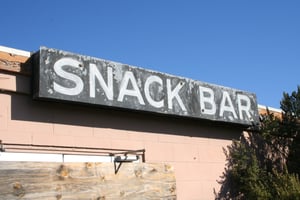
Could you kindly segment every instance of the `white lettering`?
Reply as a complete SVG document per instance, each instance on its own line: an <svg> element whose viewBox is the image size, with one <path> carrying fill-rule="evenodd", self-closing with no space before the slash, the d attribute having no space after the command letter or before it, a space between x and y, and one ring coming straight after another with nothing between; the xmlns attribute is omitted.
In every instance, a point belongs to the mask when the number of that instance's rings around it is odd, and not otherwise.
<svg viewBox="0 0 300 200"><path fill-rule="evenodd" d="M113 100L113 78L112 69L111 67L107 67L107 85L105 82L103 78L96 65L91 63L90 62L89 68L90 72L89 73L90 94L90 98L91 97L95 98L95 92L96 88L95 79L96 77L99 82L99 83L104 91L106 96L109 100Z"/></svg>
<svg viewBox="0 0 300 200"><path fill-rule="evenodd" d="M251 110L251 103L249 97L245 95L239 94L237 94L238 103L239 115L240 119L244 120L244 117L243 112L246 113L247 118L250 119L251 119L250 108ZM243 100L244 104L242 102Z"/></svg>
<svg viewBox="0 0 300 200"><path fill-rule="evenodd" d="M215 115L216 111L216 105L214 99L214 91L210 88L205 87L201 86L199 86L200 98L200 108L202 113L205 114L211 115Z"/></svg>
<svg viewBox="0 0 300 200"><path fill-rule="evenodd" d="M71 58L61 58L61 59L54 63L54 70L57 75L74 83L75 83L75 86L70 88L69 87L65 87L61 85L60 85L54 81L53 86L54 90L62 94L68 95L72 96L77 95L81 93L84 87L84 84L81 78L75 74L63 70L63 66L70 66L76 68L80 68L81 63L78 61Z"/></svg>
<svg viewBox="0 0 300 200"><path fill-rule="evenodd" d="M223 116L225 111L230 112L232 113L234 118L238 118L236 112L235 112L233 104L229 95L228 92L224 91L223 92L222 98L220 106L220 111L219 116L221 117Z"/></svg>
<svg viewBox="0 0 300 200"><path fill-rule="evenodd" d="M126 71L122 80L120 88L120 92L117 100L121 102L123 102L124 97L125 95L132 96L136 97L141 105L145 105L145 103L143 99L137 84L137 82L135 78L133 73L130 71ZM128 89L128 85L130 81L133 89Z"/></svg>
<svg viewBox="0 0 300 200"><path fill-rule="evenodd" d="M157 76L149 76L146 81L145 84L144 88L145 94L145 96L147 100L153 107L160 108L164 106L164 100L156 101L151 97L150 92L150 85L155 82L159 83L161 86L163 83L163 82L161 78Z"/></svg>
<svg viewBox="0 0 300 200"><path fill-rule="evenodd" d="M183 111L187 111L178 93L180 89L184 86L184 83L183 82L179 82L173 90L172 91L171 80L169 79L167 79L167 88L168 104L168 108L171 109L173 108L173 99L175 98L177 101L179 105Z"/></svg>

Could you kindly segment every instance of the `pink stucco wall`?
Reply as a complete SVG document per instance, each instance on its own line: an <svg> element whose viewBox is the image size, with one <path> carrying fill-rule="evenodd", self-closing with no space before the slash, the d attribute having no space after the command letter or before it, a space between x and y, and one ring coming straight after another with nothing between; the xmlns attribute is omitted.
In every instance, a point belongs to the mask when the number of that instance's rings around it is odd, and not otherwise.
<svg viewBox="0 0 300 200"><path fill-rule="evenodd" d="M222 173L225 166L225 157L222 148L231 143L231 139L238 137L240 131L233 129L220 126L214 127L213 123L209 125L202 122L185 119L178 119L139 113L131 113L124 111L112 111L108 109L93 108L76 105L69 105L60 103L38 102L32 100L29 96L12 93L0 93L0 138L3 142L8 143L38 144L51 145L106 148L121 149L146 149L146 162L164 162L172 164L175 170L177 185L177 191L178 199L213 199L213 188L218 190L219 186L216 181Z"/></svg>

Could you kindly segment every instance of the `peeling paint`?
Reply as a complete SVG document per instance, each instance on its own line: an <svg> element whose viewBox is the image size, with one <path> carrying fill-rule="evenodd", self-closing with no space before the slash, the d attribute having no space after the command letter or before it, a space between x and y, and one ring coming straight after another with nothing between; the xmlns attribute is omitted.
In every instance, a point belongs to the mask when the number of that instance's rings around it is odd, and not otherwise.
<svg viewBox="0 0 300 200"><path fill-rule="evenodd" d="M226 87L162 73L154 71L115 62L80 55L58 50L41 47L39 52L36 54L39 58L35 65L35 70L40 73L35 73L35 98L49 99L91 104L102 106L110 106L118 108L130 109L155 113L195 118L234 123L245 125L258 124L258 114L257 103L255 94Z"/></svg>

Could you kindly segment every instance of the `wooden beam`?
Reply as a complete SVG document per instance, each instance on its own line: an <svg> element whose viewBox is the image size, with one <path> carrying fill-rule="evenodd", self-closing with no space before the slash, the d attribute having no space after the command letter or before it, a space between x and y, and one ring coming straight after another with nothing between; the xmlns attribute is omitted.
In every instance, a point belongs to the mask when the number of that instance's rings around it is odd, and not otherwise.
<svg viewBox="0 0 300 200"><path fill-rule="evenodd" d="M3 70L11 72L19 73L27 75L31 75L32 71L32 66L28 63L29 57L17 55L11 53L5 52L0 51L0 70Z"/></svg>
<svg viewBox="0 0 300 200"><path fill-rule="evenodd" d="M170 165L166 164L132 163L123 163L116 175L113 163L50 163L28 162L0 162L0 199L28 199L32 200L43 199L52 199L56 200L71 199L91 200L114 199L129 199L133 200L148 199L167 199L171 200L176 199L176 188L175 177L173 169Z"/></svg>

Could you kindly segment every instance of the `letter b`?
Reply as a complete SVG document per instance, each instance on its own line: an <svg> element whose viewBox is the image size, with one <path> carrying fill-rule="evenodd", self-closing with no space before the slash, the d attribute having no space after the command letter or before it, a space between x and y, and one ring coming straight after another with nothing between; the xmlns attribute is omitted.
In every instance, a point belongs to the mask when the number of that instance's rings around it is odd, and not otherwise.
<svg viewBox="0 0 300 200"><path fill-rule="evenodd" d="M205 87L199 86L200 98L200 105L201 113L203 114L214 115L216 112L216 105L214 99L214 91L212 89Z"/></svg>

